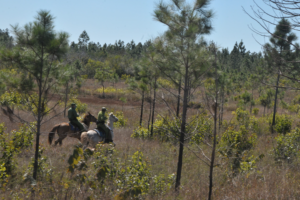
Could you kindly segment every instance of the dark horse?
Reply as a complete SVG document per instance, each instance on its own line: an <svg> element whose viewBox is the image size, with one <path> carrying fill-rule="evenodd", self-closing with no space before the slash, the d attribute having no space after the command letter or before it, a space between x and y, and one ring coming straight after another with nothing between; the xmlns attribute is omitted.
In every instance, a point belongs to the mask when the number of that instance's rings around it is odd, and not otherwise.
<svg viewBox="0 0 300 200"><path fill-rule="evenodd" d="M81 138L81 133L73 131L72 131L70 126L69 123L61 123L54 126L48 135L48 142L51 146L52 142L52 141L55 135L55 133L57 133L59 137L55 142L55 144L56 146L58 142L61 146L62 144L62 140L66 138L67 136L77 138L79 141ZM95 117L88 112L88 114L85 114L84 119L81 121L83 122L82 124L87 132L90 125L91 122L96 122L97 120Z"/></svg>

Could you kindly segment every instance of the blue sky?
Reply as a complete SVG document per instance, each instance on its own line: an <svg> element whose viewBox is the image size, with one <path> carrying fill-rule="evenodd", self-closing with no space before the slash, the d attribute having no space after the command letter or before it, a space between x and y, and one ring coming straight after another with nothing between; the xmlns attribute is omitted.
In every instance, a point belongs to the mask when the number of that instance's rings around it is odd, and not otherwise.
<svg viewBox="0 0 300 200"><path fill-rule="evenodd" d="M55 26L57 31L67 31L70 35L70 41L78 41L79 36L83 30L86 30L90 37L90 41L102 43L113 43L117 40L122 40L126 43L132 40L136 42L145 42L146 40L154 38L165 31L166 27L158 22L153 20L152 14L156 3L160 0L88 0L84 1L74 0L0 0L0 29L8 28L12 25L18 24L23 25L34 20L37 11L41 9L50 10L55 17ZM247 27L252 25L256 28L262 30L259 25L255 22L242 10L242 5L248 12L252 13L250 6L254 4L252 0L212 0L210 7L216 14L213 22L214 30L209 36L205 36L206 39L215 41L219 47L224 48L228 47L231 52L235 42L243 40L247 50L254 51L261 51L261 46L254 39L262 43L268 42L268 39L255 34ZM261 0L256 0L262 7L268 9ZM194 1L188 0L189 3Z"/></svg>

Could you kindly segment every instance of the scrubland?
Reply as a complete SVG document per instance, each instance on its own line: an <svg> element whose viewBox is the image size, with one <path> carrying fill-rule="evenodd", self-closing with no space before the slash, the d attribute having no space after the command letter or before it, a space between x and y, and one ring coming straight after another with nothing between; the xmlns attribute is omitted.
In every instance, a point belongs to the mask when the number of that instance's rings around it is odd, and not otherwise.
<svg viewBox="0 0 300 200"><path fill-rule="evenodd" d="M90 93L84 91L96 91L99 86L90 79L84 83L78 98L82 103L86 103L89 111L96 116L101 107L106 106L109 111L122 111L128 123L123 127L119 127L114 130L116 147L108 144L99 145L93 154L87 160L81 152L78 164L70 162L70 156L75 155L73 150L80 149L80 142L76 139L68 137L64 140L62 146L50 146L47 142L48 133L55 124L68 121L62 114L43 125L40 143L43 150L40 159L42 161L37 182L28 179L26 175L31 172L30 168L34 151L34 145L26 148L14 155L12 161L15 167L13 172L2 182L0 197L4 199L128 199L132 198L151 199L206 199L208 194L208 183L209 167L205 164L203 154L210 158L211 148L203 143L194 144L187 141L185 144L180 194L175 194L174 189L178 155L178 144L175 140L165 141L159 137L149 138L136 138L130 137L139 126L140 108L139 95L126 92L124 82L117 83L114 88L121 88L128 99L126 103L120 102L117 92L108 93L105 99L99 98L100 94L96 92ZM258 104L254 108L259 108L257 115L249 114L258 120L258 124L255 143L251 149L246 152L245 157L264 155L259 159L251 161L255 163L246 169L240 170L233 175L231 171L230 162L231 158L220 153L222 146L222 136L226 130L226 125L222 126L218 132L217 158L213 176L213 199L299 199L300 183L299 163L297 151L293 158L279 161L275 159L275 150L278 144L276 138L282 134L278 133L271 134L267 120L263 116L263 107ZM231 98L224 106L224 121L230 124L236 117L233 112L238 108L237 101ZM5 124L7 137L12 137L12 130L18 130L20 123L11 120L1 112L1 122ZM292 120L292 130L297 127L299 120L297 113L279 107L278 114L287 114ZM167 115L170 109L158 97L155 119L160 115ZM288 91L283 99L287 102L292 102L297 93ZM190 118L204 108L189 108L188 114ZM149 113L148 102L145 102L144 126L147 122ZM23 111L20 116L34 119L30 114ZM202 102L201 96L193 99L194 102ZM63 108L58 107L56 113L62 112ZM78 166L82 163L86 165L81 170ZM255 90L254 99L259 97ZM272 113L270 108L266 115ZM245 106L245 110L249 110L249 106ZM75 171L69 170L71 165ZM210 143L211 138L205 140ZM96 127L93 123L91 129ZM243 157L241 162L246 162ZM211 114L207 114L208 119ZM102 173L99 169L103 169Z"/></svg>

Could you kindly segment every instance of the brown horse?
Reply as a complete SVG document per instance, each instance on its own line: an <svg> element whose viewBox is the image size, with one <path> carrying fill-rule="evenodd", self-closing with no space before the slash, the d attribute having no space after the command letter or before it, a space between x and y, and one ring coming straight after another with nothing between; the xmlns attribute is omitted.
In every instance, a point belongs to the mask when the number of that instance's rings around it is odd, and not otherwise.
<svg viewBox="0 0 300 200"><path fill-rule="evenodd" d="M61 123L54 126L48 135L48 142L51 146L52 142L52 141L55 135L55 131L58 135L59 137L55 142L55 144L56 146L58 142L61 146L62 144L62 140L66 138L67 136L77 138L79 141L81 138L81 133L73 131L72 131L70 126L69 123ZM87 132L90 125L91 122L96 122L97 120L95 117L88 112L88 114L85 114L84 119L81 121L83 122L82 124Z"/></svg>

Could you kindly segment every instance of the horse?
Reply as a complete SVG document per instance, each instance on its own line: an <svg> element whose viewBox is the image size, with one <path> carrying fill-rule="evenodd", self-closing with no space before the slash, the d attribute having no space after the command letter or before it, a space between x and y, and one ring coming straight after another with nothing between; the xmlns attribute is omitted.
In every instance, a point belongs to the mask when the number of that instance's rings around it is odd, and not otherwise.
<svg viewBox="0 0 300 200"><path fill-rule="evenodd" d="M84 148L82 149L86 149L90 144L94 149L96 145L101 142L104 142L105 138L104 137L100 137L98 133L94 130L90 130L86 132L83 132L81 135L81 142ZM113 123L118 121L118 119L112 112L109 114L107 126L110 128L112 139L112 141L114 137L113 128Z"/></svg>
<svg viewBox="0 0 300 200"><path fill-rule="evenodd" d="M67 136L77 138L79 141L81 137L81 134L78 132L73 131L70 126L69 123L61 123L56 125L55 125L49 133L48 136L48 142L51 146L52 142L52 141L55 135L55 133L57 133L59 137L55 142L55 144L56 146L58 142L61 146L62 144L62 140L66 138ZM96 122L97 120L95 117L88 112L88 114L85 114L85 115L82 121L83 122L82 124L86 132L88 129L90 125L91 122Z"/></svg>

